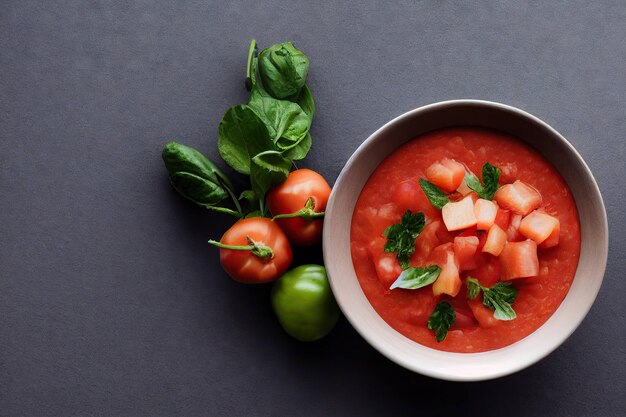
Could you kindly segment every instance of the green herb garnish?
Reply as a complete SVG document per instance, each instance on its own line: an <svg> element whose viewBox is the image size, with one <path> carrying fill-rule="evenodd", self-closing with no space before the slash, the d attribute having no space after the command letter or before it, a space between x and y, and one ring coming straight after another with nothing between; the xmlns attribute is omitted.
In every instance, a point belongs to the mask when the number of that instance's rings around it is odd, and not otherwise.
<svg viewBox="0 0 626 417"><path fill-rule="evenodd" d="M441 210L445 204L449 203L450 201L446 196L444 192L438 187L430 182L422 178L419 181L421 187L424 193L432 205L438 209Z"/></svg>
<svg viewBox="0 0 626 417"><path fill-rule="evenodd" d="M465 181L468 187L469 188L474 191L482 198L488 200L492 200L495 193L499 187L498 183L502 171L488 162L483 165L482 171L483 185L473 173L467 172L465 177Z"/></svg>
<svg viewBox="0 0 626 417"><path fill-rule="evenodd" d="M438 277L441 271L440 267L436 265L431 265L426 267L409 267L402 272L394 283L390 286L390 290L395 288L412 289L416 289L421 288L433 283Z"/></svg>
<svg viewBox="0 0 626 417"><path fill-rule="evenodd" d="M456 317L455 311L450 303L446 301L441 301L436 306L433 312L428 319L428 329L433 330L435 333L436 340L439 342L443 341L446 337L450 327L454 324Z"/></svg>
<svg viewBox="0 0 626 417"><path fill-rule="evenodd" d="M398 260L403 269L409 268L409 260L415 250L415 240L424 227L425 223L425 218L423 212L417 212L413 215L411 210L407 210L402 217L401 223L392 225L386 228L383 234L387 239L384 250L389 253L395 253Z"/></svg>
<svg viewBox="0 0 626 417"><path fill-rule="evenodd" d="M474 300L482 290L483 294L483 304L494 311L494 318L505 321L511 320L516 318L516 314L511 305L515 300L518 294L519 290L508 282L500 282L489 288L482 286L475 278L467 277L467 297Z"/></svg>

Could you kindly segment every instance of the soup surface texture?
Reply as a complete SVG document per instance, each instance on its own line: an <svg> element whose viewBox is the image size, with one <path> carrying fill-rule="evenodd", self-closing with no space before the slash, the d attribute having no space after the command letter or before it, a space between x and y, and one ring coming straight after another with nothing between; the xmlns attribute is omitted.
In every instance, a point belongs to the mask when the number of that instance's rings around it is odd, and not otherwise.
<svg viewBox="0 0 626 417"><path fill-rule="evenodd" d="M575 202L565 182L557 171L536 151L518 140L495 131L472 128L452 128L431 132L406 143L383 161L373 173L362 190L353 214L351 228L351 251L353 264L362 289L376 312L394 329L416 342L435 349L454 352L480 352L501 348L520 340L539 328L556 310L568 292L576 271L580 249L580 226ZM395 258L391 258L383 249L387 239L382 235L388 226L398 223L407 209L423 212L426 218L426 224L442 220L441 211L432 206L420 188L419 179L426 178L426 169L443 158L450 158L462 163L479 177L483 164L488 162L501 170L500 185L512 183L519 180L535 188L543 198L541 210L558 218L560 225L559 245L546 249L538 248L539 272L538 276L510 280L520 292L512 305L518 317L509 321L495 320L488 326L481 326L468 302L466 278L472 276L488 288L501 280L501 262L497 257L484 253L475 269L460 272L462 286L455 298L445 294L435 296L431 285L417 289L388 288L394 281L389 275L394 278L401 269ZM450 302L456 312L456 320L443 341L437 342L432 330L428 329L427 322L437 303L443 300ZM419 247L420 241L418 236L410 266L424 266L429 251ZM440 238L439 244L452 241L461 232L450 232Z"/></svg>

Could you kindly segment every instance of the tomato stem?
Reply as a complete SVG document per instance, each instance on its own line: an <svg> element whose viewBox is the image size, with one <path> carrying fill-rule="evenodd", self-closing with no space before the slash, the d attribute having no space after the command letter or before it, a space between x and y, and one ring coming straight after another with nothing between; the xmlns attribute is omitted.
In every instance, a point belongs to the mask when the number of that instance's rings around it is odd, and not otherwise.
<svg viewBox="0 0 626 417"><path fill-rule="evenodd" d="M315 205L315 201L313 197L309 197L306 202L303 208L296 212L292 213L280 214L273 217L273 220L277 219L286 218L291 218L300 217L307 220L310 220L324 217L325 212L314 212Z"/></svg>
<svg viewBox="0 0 626 417"><path fill-rule="evenodd" d="M257 242L248 236L245 236L249 244L247 245L232 245L222 244L221 242L213 240L209 240L208 243L223 249L249 251L256 256L263 260L269 260L274 258L274 254L272 249L266 245L261 242Z"/></svg>

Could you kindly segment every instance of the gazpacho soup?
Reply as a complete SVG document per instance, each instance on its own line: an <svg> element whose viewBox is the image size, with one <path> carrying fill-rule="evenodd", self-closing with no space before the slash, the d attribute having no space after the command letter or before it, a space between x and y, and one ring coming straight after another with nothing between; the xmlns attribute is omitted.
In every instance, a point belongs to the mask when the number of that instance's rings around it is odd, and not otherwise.
<svg viewBox="0 0 626 417"><path fill-rule="evenodd" d="M556 310L568 292L576 271L580 249L580 226L575 202L563 178L538 152L518 140L495 131L472 128L449 128L425 134L400 147L377 167L362 190L354 210L351 227L351 254L357 277L368 300L380 316L394 329L416 342L435 349L454 352L480 352L501 348L520 340L539 328Z"/></svg>

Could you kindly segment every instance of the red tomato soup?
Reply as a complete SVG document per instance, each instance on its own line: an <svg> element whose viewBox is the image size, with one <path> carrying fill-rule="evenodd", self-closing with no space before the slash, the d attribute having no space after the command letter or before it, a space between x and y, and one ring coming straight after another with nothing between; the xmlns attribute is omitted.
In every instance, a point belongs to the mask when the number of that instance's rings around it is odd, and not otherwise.
<svg viewBox="0 0 626 417"><path fill-rule="evenodd" d="M580 226L576 206L571 193L562 177L539 153L516 139L494 131L471 128L455 128L435 131L416 138L401 147L383 161L373 173L362 190L353 214L351 228L351 251L354 268L363 291L374 309L392 328L418 343L439 350L455 352L480 352L501 348L520 340L539 328L556 310L569 290L577 267L580 249ZM483 165L488 162L502 171L499 181L501 187L519 180L541 194L542 200L536 211L559 219L558 244L536 243L519 233L521 214L513 222L513 211L503 210L509 216L502 222L496 218L507 236L505 245L512 247L511 242L526 242L537 247L538 268L536 276L508 280L519 292L512 305L517 317L511 320L495 320L492 310L482 304L482 296L468 301L466 277L472 277L488 288L507 278L503 258L482 251L489 232L475 229L448 231L442 218L442 211L432 206L420 187L419 179L427 179L427 171L435 162L452 159L464 165L480 179ZM415 241L415 252L410 259L410 267L423 267L436 262L436 247L452 248L456 236L477 236L479 243L478 249L465 268L459 266L460 289L454 297L446 294L434 295L434 284L417 289L389 288L403 271L394 253L386 253L384 247L387 240L382 234L388 226L400 223L405 210L424 212L426 225ZM447 300L455 310L456 319L443 341L437 342L433 331L426 326L436 304ZM462 199L463 189L447 194L452 201Z"/></svg>

